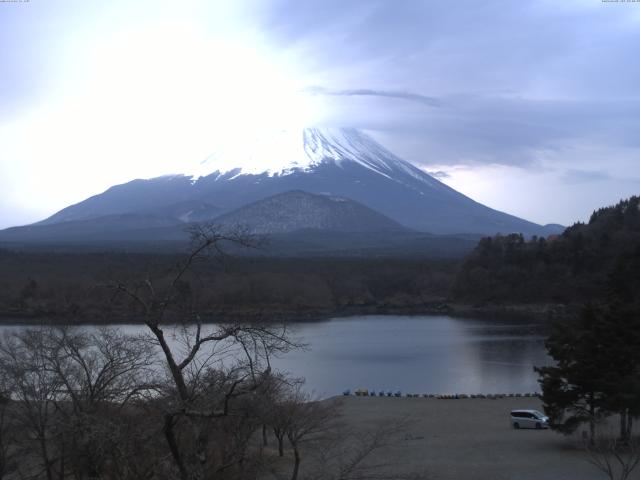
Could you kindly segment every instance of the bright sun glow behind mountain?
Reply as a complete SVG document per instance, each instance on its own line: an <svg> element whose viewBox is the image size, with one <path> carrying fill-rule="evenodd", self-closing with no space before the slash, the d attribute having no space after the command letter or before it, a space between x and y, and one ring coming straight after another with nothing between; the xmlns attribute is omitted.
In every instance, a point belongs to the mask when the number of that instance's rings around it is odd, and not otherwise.
<svg viewBox="0 0 640 480"><path fill-rule="evenodd" d="M250 46L206 37L189 26L171 25L159 25L141 30L123 33L98 46L96 60L91 69L90 95L94 98L101 94L101 105L113 120L121 118L121 111L113 106L128 106L132 115L143 117L149 129L161 128L168 117L192 128L196 125L211 129L228 129L241 127L244 132L251 128L278 125L284 127L301 127L312 121L315 113L311 98L301 92L304 87L290 67L281 63L270 53L261 50L259 45Z"/></svg>
<svg viewBox="0 0 640 480"><path fill-rule="evenodd" d="M230 135L246 137L267 127L299 130L316 121L321 111L316 99L302 92L304 86L291 68L266 51L260 50L259 44L249 46L208 37L189 26L172 24L125 32L97 47L96 61L91 65L88 98L98 101L102 124L110 128L118 124L121 135L133 132L131 142L137 142L138 136L150 137L162 132L178 138L180 147L196 138L205 139L213 146L220 140L228 140Z"/></svg>
<svg viewBox="0 0 640 480"><path fill-rule="evenodd" d="M173 21L122 30L79 47L68 61L74 77L50 91L49 98L4 125L0 135L4 155L16 165L13 174L27 180L22 183L23 195L28 190L34 192L26 197L55 199L55 207L80 200L89 195L132 178L147 178L165 174L184 172L216 151L219 145L238 144L255 137L266 128L298 131L322 118L321 98L302 93L306 84L287 60L273 53L257 39L241 38L219 38L188 23ZM27 169L33 158L42 160L37 175ZM60 179L66 179L73 188L67 188Z"/></svg>

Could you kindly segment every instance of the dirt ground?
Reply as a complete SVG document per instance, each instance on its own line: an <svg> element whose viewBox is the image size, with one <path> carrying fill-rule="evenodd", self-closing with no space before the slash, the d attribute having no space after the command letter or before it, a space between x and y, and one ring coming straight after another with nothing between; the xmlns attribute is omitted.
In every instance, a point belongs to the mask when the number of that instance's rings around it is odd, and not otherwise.
<svg viewBox="0 0 640 480"><path fill-rule="evenodd" d="M607 478L586 461L586 454L579 449L578 442L549 430L513 429L510 424L509 413L512 409L523 408L542 409L538 398L470 399L449 400L416 398L357 397L341 397L342 420L357 430L370 428L376 424L406 417L408 426L403 429L401 442L376 453L377 459L395 463L398 472L413 472L427 474L426 478L440 479L507 480L593 480ZM632 478L640 478L638 470Z"/></svg>

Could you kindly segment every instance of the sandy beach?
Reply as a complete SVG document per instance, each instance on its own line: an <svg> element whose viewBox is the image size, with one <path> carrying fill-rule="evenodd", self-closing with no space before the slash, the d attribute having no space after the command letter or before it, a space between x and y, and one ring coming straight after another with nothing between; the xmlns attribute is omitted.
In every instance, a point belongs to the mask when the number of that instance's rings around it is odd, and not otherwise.
<svg viewBox="0 0 640 480"><path fill-rule="evenodd" d="M427 478L441 479L556 480L597 480L605 477L586 461L586 455L577 446L574 440L548 430L515 430L510 426L509 413L512 409L523 408L541 409L541 401L536 398L472 399L449 400L416 398L357 397L341 397L343 420L351 427L364 430L378 424L406 417L408 425L403 431L404 437L399 444L387 448L377 454L377 461L383 460L397 465L397 472L418 472L428 474Z"/></svg>

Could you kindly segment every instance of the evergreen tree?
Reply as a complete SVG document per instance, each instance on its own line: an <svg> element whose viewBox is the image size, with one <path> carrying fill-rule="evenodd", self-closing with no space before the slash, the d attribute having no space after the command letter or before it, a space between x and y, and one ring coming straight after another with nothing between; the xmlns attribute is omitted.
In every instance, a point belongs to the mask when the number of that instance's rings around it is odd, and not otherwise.
<svg viewBox="0 0 640 480"><path fill-rule="evenodd" d="M551 428L566 434L574 432L582 423L590 424L590 440L594 440L596 422L605 414L603 384L603 361L606 356L605 348L601 343L602 325L595 307L586 306L579 318L572 322L557 323L545 344L549 354L555 361L557 365L535 368L539 374L545 413L550 417Z"/></svg>
<svg viewBox="0 0 640 480"><path fill-rule="evenodd" d="M614 414L620 415L620 440L626 443L630 438L633 418L640 415L640 320L636 310L629 304L612 300L603 311L588 305L576 321L555 326L546 344L549 355L557 362L555 366L538 368L543 395L544 408L551 419L553 428L564 433L571 433L582 423L590 423L591 441L595 435L595 425L600 418Z"/></svg>
<svg viewBox="0 0 640 480"><path fill-rule="evenodd" d="M613 301L607 308L603 316L603 322L606 327L602 341L608 348L607 362L602 368L607 372L603 376L604 406L609 413L620 414L620 441L625 442L630 441L633 418L640 415L640 319L637 311L628 304Z"/></svg>
<svg viewBox="0 0 640 480"><path fill-rule="evenodd" d="M458 300L478 302L548 302L581 304L585 302L607 302L607 285L613 280L619 293L625 292L629 302L639 306L640 278L640 197L636 196L612 206L595 211L587 224L579 222L569 227L560 235L552 235L547 239L533 238L526 241L521 235L513 234L482 239L474 250L464 259L453 286L453 293Z"/></svg>

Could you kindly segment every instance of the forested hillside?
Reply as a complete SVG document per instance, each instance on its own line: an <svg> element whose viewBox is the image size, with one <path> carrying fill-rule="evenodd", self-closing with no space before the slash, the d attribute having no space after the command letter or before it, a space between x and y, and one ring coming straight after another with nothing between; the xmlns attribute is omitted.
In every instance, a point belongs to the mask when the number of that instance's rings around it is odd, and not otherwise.
<svg viewBox="0 0 640 480"><path fill-rule="evenodd" d="M520 234L484 238L463 261L419 258L305 258L231 257L223 264L199 265L184 287L196 291L202 309L216 318L229 316L253 319L286 319L321 318L337 314L466 312L474 315L494 313L504 306L523 304L527 312L533 305L562 304L579 305L611 299L612 294L630 308L640 307L640 197L633 197L616 205L595 211L587 224L578 223L570 227L561 235L527 240ZM37 252L0 250L0 319L37 318L68 322L110 323L136 320L128 315L126 305L113 304L108 286L129 279L164 281L168 269L182 258L176 254L109 252Z"/></svg>
<svg viewBox="0 0 640 480"><path fill-rule="evenodd" d="M545 302L562 303L580 303L605 299L614 289L617 297L624 297L625 301L636 302L640 286L640 197L634 196L613 206L600 209L593 213L588 223L576 223L560 235L543 238L534 237L528 241L518 234L483 238L462 265L453 287L453 295L460 301L484 302L537 303Z"/></svg>
<svg viewBox="0 0 640 480"><path fill-rule="evenodd" d="M211 314L211 318L239 317L254 320L321 318L338 314L379 313L421 313L442 309L456 274L457 261L392 258L308 258L304 259L229 257L223 263L209 262L195 265L193 275L183 281L185 287L196 295L200 310ZM160 284L167 281L167 272L183 258L179 255L114 252L100 253L13 252L0 250L0 321L23 318L72 323L111 323L137 321L128 312L127 305L114 302L111 287L119 282L149 279Z"/></svg>

